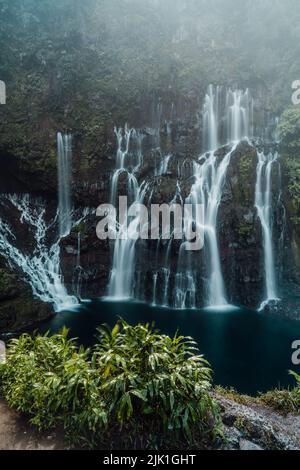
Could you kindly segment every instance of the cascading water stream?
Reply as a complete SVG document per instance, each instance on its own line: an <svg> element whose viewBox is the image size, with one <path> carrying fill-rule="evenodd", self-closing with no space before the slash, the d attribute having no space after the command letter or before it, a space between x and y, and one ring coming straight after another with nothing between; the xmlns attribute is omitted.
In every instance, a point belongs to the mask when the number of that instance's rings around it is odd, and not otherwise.
<svg viewBox="0 0 300 470"><path fill-rule="evenodd" d="M195 181L186 202L196 207L196 204L202 204L203 210L203 225L205 238L208 242L208 254L207 258L208 278L208 295L207 306L221 307L227 305L224 283L221 267L217 236L217 215L222 196L223 187L232 152L234 152L236 145L231 149L218 164L218 158L212 151L201 157L202 163L194 163L194 175ZM175 281L175 307L183 309L195 307L196 286L197 286L196 273L192 270L191 266L187 266L187 261L192 255L184 250L185 242L181 246L179 255L178 268ZM196 223L193 219L185 222L188 224ZM189 296L185 295L188 291ZM187 305L187 298L189 302Z"/></svg>
<svg viewBox="0 0 300 470"><path fill-rule="evenodd" d="M222 198L223 190L231 157L241 139L248 139L253 134L253 101L248 90L244 91L227 89L210 85L204 100L203 109L203 137L204 153L194 162L192 175L194 179L190 193L184 202L194 207L192 213L185 216L183 226L192 226L198 221L194 220L196 205L201 204L203 208L203 227L205 243L204 258L206 269L206 285L207 297L205 302L208 307L222 307L228 305L222 271L218 241L218 213ZM172 257L174 242L173 233L168 243L157 242L157 253L165 250L162 262L159 255L155 261L156 267L152 272L152 303L167 306L172 298L172 306L180 309L197 307L199 295L199 267L195 261L199 256L186 250L186 237L180 243L175 276ZM114 244L113 263L108 291L111 298L122 299L137 296L141 299L141 271L138 293L134 286L134 272L136 253L136 240L125 239L120 235L128 229L134 232L139 223L139 214L130 221L125 221L124 226L120 227ZM115 130L118 144L116 169L112 177L111 202L116 205L120 175L125 173L127 178L127 194L131 203L143 201L147 186L144 181L140 187L136 178L136 171L142 163L133 163L137 153L132 151L139 133L127 127ZM158 178L167 173L171 154L163 154L160 148L159 132L161 117L161 105L155 111L155 122L152 128L156 130L153 145L160 157L159 163L155 162L154 176ZM183 202L180 192L181 179L191 178L190 170L185 167L191 163L187 161L187 165L178 165L178 177L176 193L172 202L176 202L179 198ZM225 145L230 145L223 157L217 154L218 147ZM137 160L142 161L141 155Z"/></svg>
<svg viewBox="0 0 300 470"><path fill-rule="evenodd" d="M166 154L162 159L158 172L157 176L161 176L166 174L168 172L168 168L170 160L172 156L171 154Z"/></svg>
<svg viewBox="0 0 300 470"><path fill-rule="evenodd" d="M60 239L56 239L50 246L47 240L51 232L57 223L57 217L51 222L48 225L45 220L45 206L41 201L33 200L27 195L19 196L18 195L1 195L1 204L5 207L12 207L18 211L20 218L20 222L28 227L34 238L34 247L32 253L26 253L17 247L18 243L17 234L13 233L12 228L3 220L1 220L0 233L0 252L7 260L10 266L20 268L24 275L25 280L30 284L34 296L45 302L53 304L55 311L61 310L65 308L70 308L78 303L76 297L68 295L63 283L62 276L60 270L60 249L59 245Z"/></svg>
<svg viewBox="0 0 300 470"><path fill-rule="evenodd" d="M224 282L222 273L217 233L217 216L222 197L222 193L231 156L235 150L239 141L250 134L250 126L252 126L252 100L247 89L244 93L240 90L232 91L226 89L225 110L221 105L222 88L210 85L204 100L203 111L203 140L205 153L199 159L199 163L194 163L194 183L186 202L193 205L202 204L204 208L203 220L205 240L207 240L208 252L206 258L208 282L208 292L207 307L222 307L228 304L226 296ZM197 286L196 272L192 268L190 260L191 256L184 252L184 242L180 247L177 273L175 279L175 308L195 307L195 302ZM232 147L221 160L215 155L216 151L221 143L233 143ZM221 121L225 122L227 131L226 138L222 137ZM196 223L192 219L189 223Z"/></svg>
<svg viewBox="0 0 300 470"><path fill-rule="evenodd" d="M219 163L215 151L220 144L219 139L221 132L219 128L222 115L220 103L220 87L216 87L215 93L211 84L204 101L203 114L204 120L207 124L206 130L208 135L205 141L208 143L208 147L209 153L199 158L203 161L202 165L195 165L195 191L200 195L199 200L204 206L204 220L205 236L208 241L209 250L208 263L208 306L220 306L227 305L224 283L221 267L220 257L217 236L217 219L218 211L222 196L222 192L226 177L228 167L230 163L231 155L236 149L238 142L243 138L248 138L251 132L250 125L252 129L252 111L253 103L248 90L244 92L240 90L226 90L225 110L223 112L224 119L227 118L227 138L226 143L233 142L233 147L227 153Z"/></svg>
<svg viewBox="0 0 300 470"><path fill-rule="evenodd" d="M207 159L200 168L197 176L201 198L205 211L204 220L205 234L208 240L209 246L209 284L208 282L209 290L208 306L220 306L227 305L224 283L221 267L220 257L217 236L217 219L218 211L222 196L222 192L232 152L236 149L236 144L223 158L221 163L217 164L217 158L212 151Z"/></svg>
<svg viewBox="0 0 300 470"><path fill-rule="evenodd" d="M246 91L229 89L226 93L227 122L227 136L228 142L236 142L244 138L248 138L252 137L253 129L253 99L252 101L248 88Z"/></svg>
<svg viewBox="0 0 300 470"><path fill-rule="evenodd" d="M131 298L133 296L135 267L135 252L136 238L134 238L134 234L138 233L140 218L138 204L143 202L148 186L144 181L139 187L135 174L138 170L142 162L142 142L143 138L142 134L134 129L129 130L127 126L125 126L124 134L122 129L115 129L118 147L117 152L117 167L112 177L111 196L111 202L116 206L117 201L119 177L124 172L127 177L127 196L130 204L137 207L136 215L132 220L128 217L124 220L123 224L119 225L113 251L113 259L112 266L108 288L108 296L116 300ZM130 148L131 143L132 149Z"/></svg>
<svg viewBox="0 0 300 470"><path fill-rule="evenodd" d="M272 191L271 184L272 168L278 157L278 153L276 152L265 155L264 152L258 152L257 176L256 180L255 199L255 206L261 223L263 235L264 261L266 298L261 304L259 310L263 310L266 305L271 301L275 301L279 300L277 290L273 245L272 232Z"/></svg>
<svg viewBox="0 0 300 470"><path fill-rule="evenodd" d="M77 297L68 294L63 282L60 266L60 240L71 232L72 224L71 191L72 156L72 138L70 134L63 135L59 132L57 136L58 178L58 208L56 216L50 222L46 223L46 205L43 201L30 198L28 194L22 195L5 194L1 196L0 202L4 209L4 213L10 207L19 214L20 223L25 226L34 241L33 247L29 249L19 248L20 243L16 232L15 234L12 227L6 220L1 220L0 235L0 252L12 267L17 267L23 272L24 278L30 285L34 296L47 303L51 303L56 311L72 307L78 304ZM86 210L74 224L80 223L87 214ZM80 239L79 239L77 264L80 263Z"/></svg>
<svg viewBox="0 0 300 470"><path fill-rule="evenodd" d="M67 236L70 232L72 224L71 216L72 212L71 205L71 189L72 155L72 137L69 133L63 135L59 132L57 136L58 171L58 189L59 203L58 207L59 213L59 229L60 237Z"/></svg>
<svg viewBox="0 0 300 470"><path fill-rule="evenodd" d="M205 95L202 116L203 114L203 145L205 150L213 151L217 149L219 141L218 137L219 115L219 99L220 89L218 86L215 91L213 85L209 85L207 94Z"/></svg>
<svg viewBox="0 0 300 470"><path fill-rule="evenodd" d="M157 285L158 273L156 273L158 272L154 273L153 278L153 294L152 305L155 306L156 306L157 302L156 300L157 290Z"/></svg>
<svg viewBox="0 0 300 470"><path fill-rule="evenodd" d="M142 184L140 188L137 189L137 197L132 206L136 205L137 209L136 214L132 221L128 216L123 225L119 226L117 237L114 244L114 248L113 261L108 291L108 296L116 300L127 299L133 297L135 266L135 247L137 239L134 235L138 235L141 221L138 204L143 202L148 187L147 184Z"/></svg>

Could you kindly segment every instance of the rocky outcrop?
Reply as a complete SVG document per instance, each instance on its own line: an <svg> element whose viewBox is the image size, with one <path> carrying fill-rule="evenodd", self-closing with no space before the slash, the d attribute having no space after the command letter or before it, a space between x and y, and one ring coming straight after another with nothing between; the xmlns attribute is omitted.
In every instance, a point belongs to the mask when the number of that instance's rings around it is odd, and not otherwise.
<svg viewBox="0 0 300 470"><path fill-rule="evenodd" d="M240 144L232 156L228 170L222 201L219 210L219 232L220 253L227 292L231 303L256 309L262 297L264 288L262 235L260 224L257 218L256 210L254 206L257 158L256 150L246 142Z"/></svg>
<svg viewBox="0 0 300 470"><path fill-rule="evenodd" d="M51 306L33 298L31 289L26 282L22 281L20 277L12 271L6 268L0 268L0 332L15 332L23 330L29 327L33 327L42 321L48 319L53 313Z"/></svg>
<svg viewBox="0 0 300 470"><path fill-rule="evenodd" d="M110 272L111 260L111 255L109 242L97 239L96 230L97 220L95 214L87 217L84 223L78 225L72 230L70 235L62 240L61 245L61 266L64 278L64 283L68 291L73 293L83 299L90 298L96 298L105 294Z"/></svg>
<svg viewBox="0 0 300 470"><path fill-rule="evenodd" d="M293 415L284 416L263 405L252 403L247 404L242 404L224 397L216 396L220 408L225 440L224 449L229 450L300 450L300 417Z"/></svg>

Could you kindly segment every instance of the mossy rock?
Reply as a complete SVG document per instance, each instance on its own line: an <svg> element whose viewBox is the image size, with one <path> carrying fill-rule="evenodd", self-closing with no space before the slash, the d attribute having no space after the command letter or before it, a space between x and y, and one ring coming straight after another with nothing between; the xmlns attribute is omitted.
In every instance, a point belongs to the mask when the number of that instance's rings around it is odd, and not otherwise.
<svg viewBox="0 0 300 470"><path fill-rule="evenodd" d="M13 332L30 327L48 318L52 315L52 307L48 304L42 302L32 297L31 288L13 272L8 268L1 267L0 270L0 332Z"/></svg>

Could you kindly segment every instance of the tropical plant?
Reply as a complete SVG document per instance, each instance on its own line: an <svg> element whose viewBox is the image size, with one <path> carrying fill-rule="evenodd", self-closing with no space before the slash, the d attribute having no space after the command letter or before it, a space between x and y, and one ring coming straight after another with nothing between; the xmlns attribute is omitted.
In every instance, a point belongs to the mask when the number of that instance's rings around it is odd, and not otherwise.
<svg viewBox="0 0 300 470"><path fill-rule="evenodd" d="M98 385L99 377L92 368L88 359L89 351L81 348L77 351L75 341L67 338L68 330L64 328L62 332L53 336L24 334L17 339L13 339L9 344L7 356L7 362L1 369L1 391L9 405L30 416L30 422L40 429L47 429L59 425L63 425L70 440L75 443L82 441L91 442L91 434L97 434L99 428L103 428L108 420L99 393Z"/></svg>
<svg viewBox="0 0 300 470"><path fill-rule="evenodd" d="M98 373L102 379L101 387L101 393L108 407L109 413L113 415L116 420L122 424L137 416L150 417L161 422L164 433L170 432L177 433L182 431L187 439L191 441L196 430L202 433L210 432L217 422L218 410L210 394L211 386L211 372L208 362L200 355L193 338L176 335L172 338L160 334L147 324L143 325L131 326L122 320L111 331L106 325L99 328L99 343L96 348L95 353Z"/></svg>
<svg viewBox="0 0 300 470"><path fill-rule="evenodd" d="M8 343L7 362L0 367L0 391L10 406L29 416L31 423L41 430L63 425L70 443L93 447L117 445L123 447L159 446L171 439L184 440L191 444L197 440L214 437L218 434L218 409L211 395L211 371L207 362L198 352L194 340L177 335L172 338L160 334L148 325L131 326L120 320L112 330L105 325L98 329L98 344L91 350L77 347L75 340L67 338L68 330L52 336L24 334Z"/></svg>

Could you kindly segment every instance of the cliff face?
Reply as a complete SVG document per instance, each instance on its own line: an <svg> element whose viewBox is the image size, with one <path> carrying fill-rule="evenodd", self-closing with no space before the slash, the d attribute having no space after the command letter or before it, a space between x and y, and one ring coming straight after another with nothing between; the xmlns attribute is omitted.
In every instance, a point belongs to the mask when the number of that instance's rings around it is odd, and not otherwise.
<svg viewBox="0 0 300 470"><path fill-rule="evenodd" d="M96 225L99 220L94 213L99 204L109 202L111 197L111 178L116 165L116 137L112 129L101 137L103 144L98 148L98 138L92 152L83 134L74 134L73 139L73 176L72 186L73 202L76 208L89 208L90 214L72 229L71 234L61 240L61 268L68 293L85 298L94 298L106 294L112 262L113 244L107 241L100 241L96 235ZM229 303L257 309L263 298L265 286L264 271L263 236L255 205L255 194L257 159L257 150L246 141L240 143L232 155L227 172L218 213L217 232L222 270ZM159 129L159 150L153 139L157 139L150 127L143 127L143 162L137 173L138 182L147 181L153 190L147 203L170 203L174 198L179 180L182 200L189 195L193 181L193 162L197 161L202 145L202 124L198 101L196 107L192 105L182 108L180 103L172 104L176 112L170 131L167 120L170 114L170 106L162 103L164 111L160 114ZM276 271L280 286L280 294L285 300L278 309L280 314L298 317L297 300L299 293L299 245L296 215L298 210L297 200L291 198L291 163L293 158L282 155L279 164L272 170L272 194L273 232ZM6 166L3 179L6 185L5 191L27 192L42 196L53 211L57 202L57 175L54 130L49 130L42 147L35 147L35 154L30 153L25 157L5 155ZM141 298L153 302L153 276L159 271L157 282L162 285L166 243L148 242L137 242L136 279L143 285ZM17 300L9 301L4 292L0 300L2 329L15 329L24 324L30 324L51 314L44 305L32 299L27 286L26 294L20 292L24 307L21 312L13 313L17 308ZM207 289L205 262L206 250L199 254L197 267L199 278L198 305L204 305L203 298ZM168 300L171 306L180 245L173 243L170 258L170 285ZM119 194L126 194L126 177L120 175ZM162 156L171 155L166 168L161 171ZM227 151L226 147L218 149L217 158L221 161ZM14 287L13 278L7 277L3 285ZM22 272L15 270L14 279L23 278ZM16 230L20 233L22 226L15 221ZM36 161L45 161L43 171ZM78 243L80 243L80 263L78 259ZM8 216L11 221L17 216L12 215ZM2 258L2 265L6 267L6 262Z"/></svg>
<svg viewBox="0 0 300 470"><path fill-rule="evenodd" d="M226 18L217 14L210 29L210 15L202 17L203 10L193 1L190 6L171 1L175 12L166 28L162 13L168 11L167 2L159 8L149 1L145 12L138 1L121 2L117 12L107 0L99 7L98 2L90 0L79 11L72 2L57 2L56 9L47 0L37 7L29 0L22 10L13 2L6 2L1 11L1 46L6 53L0 67L0 76L7 84L7 104L0 107L0 132L1 192L29 193L43 198L53 211L57 204L57 167L56 132L65 130L73 134L73 158L72 193L75 207L96 209L99 204L110 202L111 176L116 166L116 137L113 130L115 125L123 127L126 122L142 131L144 159L137 175L139 183L146 179L154 188L151 203L169 203L174 197L179 177L183 199L189 194L193 180L191 167L203 148L201 107L207 86L211 82L244 89L249 87L255 99L255 135L262 135L267 123L282 112L289 98L290 89L286 86L287 76L295 74L294 59L280 60L289 49L283 42L278 49L272 72L276 79L270 87L270 65L258 60L249 45L253 38L253 30L243 23L243 18L257 18L257 12L241 14L233 25L230 38L222 33ZM264 294L264 272L261 225L254 205L257 157L255 150L244 141L231 156L218 215L218 237L222 269L228 300L235 304L257 308ZM277 165L272 175L272 202L275 261L281 296L285 299L280 313L299 317L300 248L299 231L300 210L298 149L281 148L281 171ZM68 292L78 294L78 288L83 298L106 294L112 258L112 245L96 238L97 217L91 212L84 224L79 223L61 243L61 266ZM0 323L3 329L15 329L23 321L28 324L48 315L43 304L33 301L23 283L21 270L15 269L12 278L5 259L1 259L2 277L0 284ZM145 300L153 301L153 277L158 262L163 268L164 244L157 250L157 243L141 244L136 265L136 272L142 271ZM201 294L206 289L205 252L199 255L198 271ZM8 214L1 207L0 216L5 216L16 227L19 246L24 246L24 235L14 213ZM176 273L179 245L173 244L170 262L171 272ZM20 309L6 290L14 291L15 281L21 286L15 296L22 298L23 305ZM172 154L166 170L158 173L161 155ZM159 129L159 150L154 142L153 129ZM238 40L232 38L248 38L242 49ZM33 242L29 240L23 249L30 250ZM269 27L270 35L277 33L271 23ZM211 37L209 32L219 30L221 34ZM80 238L80 266L78 262L78 242ZM222 147L218 152L220 160L224 155ZM272 45L265 44L266 56ZM7 310L14 320L8 321Z"/></svg>
<svg viewBox="0 0 300 470"><path fill-rule="evenodd" d="M255 193L257 158L257 151L246 142L240 144L233 155L229 166L218 217L218 235L222 268L228 298L231 303L257 309L264 295L264 263L262 231L255 206ZM98 240L96 236L96 225L99 219L93 214L81 232L81 267L83 271L83 298L107 294L107 287L112 261L112 244ZM290 244L290 235L286 220L290 215L284 211L284 200L278 203L280 190L278 165L273 175L273 199L272 203L275 216L274 225L274 250L276 254L276 270L280 283L280 290L283 296L293 287L296 280L293 276L298 272L293 260L292 250L297 250L296 246ZM153 276L157 268L157 258L164 267L165 242L158 247L155 241L138 242L136 272L142 271L145 281L144 298L151 302L153 298ZM167 174L155 177L154 190L151 203L169 203L173 200L178 179L177 166L185 160L184 155L176 154L177 158L170 164ZM70 287L74 281L74 268L76 264L79 226L62 242L62 266L66 282ZM183 199L189 194L193 180L190 173L191 166L187 165L187 176L180 178ZM179 245L173 244L171 260L171 277L176 275ZM204 260L205 253L200 254L200 262L198 267L199 275L205 277ZM147 179L147 171L142 167L141 172L142 177ZM103 203L110 200L109 191L104 199L99 198ZM143 159L150 165L150 157L146 154ZM220 150L220 159L224 151ZM287 280L282 284L282 278Z"/></svg>

